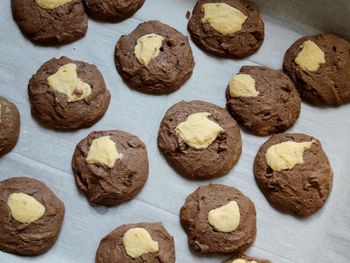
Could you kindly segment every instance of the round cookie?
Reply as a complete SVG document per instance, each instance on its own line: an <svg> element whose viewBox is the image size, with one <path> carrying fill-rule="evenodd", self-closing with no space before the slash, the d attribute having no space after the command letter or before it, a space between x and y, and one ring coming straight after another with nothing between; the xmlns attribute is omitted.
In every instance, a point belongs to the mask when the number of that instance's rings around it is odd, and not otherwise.
<svg viewBox="0 0 350 263"><path fill-rule="evenodd" d="M72 160L72 166L76 183L79 189L86 195L90 202L97 204L109 206L116 205L131 199L139 193L147 180L149 168L146 148L143 142L137 137L126 132L115 130L110 131L99 131L91 133L77 145Z"/></svg>
<svg viewBox="0 0 350 263"><path fill-rule="evenodd" d="M58 59L53 58L42 65L35 75L33 75L29 82L28 90L32 114L43 123L53 128L60 130L68 130L89 127L96 123L100 119L101 119L108 108L110 100L110 94L106 86L102 75L95 65L89 64L85 62L72 60L66 57L62 57Z"/></svg>
<svg viewBox="0 0 350 263"><path fill-rule="evenodd" d="M226 91L227 107L232 116L242 125L251 132L258 135L265 135L283 132L292 126L298 118L300 113L301 101L298 92L290 78L280 70L273 70L267 67L249 66L243 66L240 71L230 82Z"/></svg>
<svg viewBox="0 0 350 263"><path fill-rule="evenodd" d="M246 255L240 255L240 256L232 258L223 262L224 263L271 263L271 261L248 256Z"/></svg>
<svg viewBox="0 0 350 263"><path fill-rule="evenodd" d="M264 24L260 16L258 8L251 2L244 0L198 0L195 6L191 17L188 24L188 29L194 42L205 51L220 57L229 58L244 58L256 52L262 44L264 39Z"/></svg>
<svg viewBox="0 0 350 263"><path fill-rule="evenodd" d="M24 35L26 35L30 40L40 44L50 45L63 44L69 43L83 37L86 33L88 26L88 20L83 5L82 0L12 0L12 11L14 19L17 23Z"/></svg>
<svg viewBox="0 0 350 263"><path fill-rule="evenodd" d="M3 97L0 96L0 156L4 155L14 148L17 143L19 135L20 127L20 117L19 112L15 104L12 103Z"/></svg>
<svg viewBox="0 0 350 263"><path fill-rule="evenodd" d="M160 129L158 135L158 145L173 168L186 177L193 179L197 179L212 178L222 176L228 173L239 159L242 149L242 144L240 131L238 125L225 109L210 103L202 101L181 101L170 108L166 113L160 125Z"/></svg>
<svg viewBox="0 0 350 263"><path fill-rule="evenodd" d="M156 262L167 263L175 263L175 254L174 239L160 223L139 223L135 224L123 225L117 228L102 239L96 254L96 263L122 262L125 263L152 263ZM138 248L134 246L138 244Z"/></svg>
<svg viewBox="0 0 350 263"><path fill-rule="evenodd" d="M272 205L283 212L292 213L300 217L307 216L317 211L323 206L331 191L333 180L333 173L327 156L323 150L320 142L313 137L303 134L282 134L273 136L262 145L256 156L254 164L254 172L256 181L264 195Z"/></svg>
<svg viewBox="0 0 350 263"><path fill-rule="evenodd" d="M255 207L252 201L235 188L219 184L210 184L207 186L202 186L188 196L185 203L181 209L180 216L181 223L187 233L189 246L193 249L200 253L219 254L241 254L253 244L256 236L256 212Z"/></svg>
<svg viewBox="0 0 350 263"><path fill-rule="evenodd" d="M130 17L139 9L141 8L145 0L85 0L86 8L88 15L95 19L105 21L114 22L118 22Z"/></svg>
<svg viewBox="0 0 350 263"><path fill-rule="evenodd" d="M172 92L181 87L191 75L195 64L188 38L178 31L158 21L149 21L140 24L131 34L122 36L117 42L115 50L115 61L117 70L125 82L131 87L139 91L151 94L164 94Z"/></svg>
<svg viewBox="0 0 350 263"><path fill-rule="evenodd" d="M43 254L53 246L58 236L63 220L65 210L64 205L46 185L37 180L25 177L14 177L0 182L0 250L14 254L25 255L36 255Z"/></svg>
<svg viewBox="0 0 350 263"><path fill-rule="evenodd" d="M350 42L340 37L333 34L321 34L319 35L304 37L296 41L288 50L285 55L283 67L285 72L290 76L297 86L303 100L315 105L327 105L336 106L350 102Z"/></svg>

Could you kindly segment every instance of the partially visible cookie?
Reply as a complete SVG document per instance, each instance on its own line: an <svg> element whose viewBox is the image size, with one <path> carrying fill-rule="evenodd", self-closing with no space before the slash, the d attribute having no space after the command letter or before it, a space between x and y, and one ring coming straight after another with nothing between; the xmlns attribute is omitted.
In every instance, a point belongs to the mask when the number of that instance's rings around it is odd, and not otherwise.
<svg viewBox="0 0 350 263"><path fill-rule="evenodd" d="M90 202L103 205L112 206L129 200L139 193L147 180L149 170L147 152L145 145L139 138L123 131L113 130L109 131L99 131L90 133L86 138L79 142L74 153L72 160L72 166L76 183L80 190L85 193Z"/></svg>
<svg viewBox="0 0 350 263"><path fill-rule="evenodd" d="M314 213L322 207L326 201L331 191L333 180L333 173L327 155L323 150L320 142L313 137L303 134L281 134L273 136L262 145L256 156L254 164L254 172L256 181L265 196L272 205L281 211L291 213L301 217L310 215Z"/></svg>
<svg viewBox="0 0 350 263"><path fill-rule="evenodd" d="M350 102L350 42L334 34L322 34L318 35L304 37L296 41L286 52L283 66L284 70L296 84L303 99L308 102L315 105L331 105L335 106Z"/></svg>
<svg viewBox="0 0 350 263"><path fill-rule="evenodd" d="M226 91L227 107L229 111L236 120L248 130L253 133L259 135L265 135L283 132L292 126L298 118L300 113L301 101L298 92L290 78L280 70L273 70L267 67L251 66L243 66L240 70L239 74L232 78Z"/></svg>
<svg viewBox="0 0 350 263"><path fill-rule="evenodd" d="M17 143L19 135L20 127L20 115L16 105L10 102L6 99L4 97L0 97L0 156L10 151L14 148Z"/></svg>
<svg viewBox="0 0 350 263"><path fill-rule="evenodd" d="M222 263L271 263L271 261L248 256L246 255L240 255L239 257L235 257L225 261Z"/></svg>
<svg viewBox="0 0 350 263"><path fill-rule="evenodd" d="M114 22L118 22L132 16L137 10L141 8L145 0L85 0L86 8L88 15L98 20Z"/></svg>
<svg viewBox="0 0 350 263"><path fill-rule="evenodd" d="M218 184L211 184L209 185L200 187L187 198L185 203L181 209L180 216L181 223L185 230L188 236L188 242L190 247L200 253L219 254L241 254L253 244L256 236L256 212L255 207L252 201L235 188Z"/></svg>
<svg viewBox="0 0 350 263"><path fill-rule="evenodd" d="M188 29L194 42L202 49L210 53L221 57L230 58L244 58L256 52L262 44L264 39L264 24L261 18L258 8L251 2L244 0L198 0L188 24Z"/></svg>
<svg viewBox="0 0 350 263"><path fill-rule="evenodd" d="M32 114L46 125L59 130L68 130L89 127L96 123L104 114L109 106L110 98L110 94L106 86L102 75L96 66L82 61L76 61L66 57L62 57L58 59L54 58L44 63L36 73L32 77L29 82L28 90Z"/></svg>
<svg viewBox="0 0 350 263"><path fill-rule="evenodd" d="M181 174L192 179L197 179L212 178L222 176L228 173L236 163L240 156L242 148L241 134L238 125L225 109L213 104L202 101L181 101L170 108L166 113L160 125L158 136L158 145L171 165Z"/></svg>
<svg viewBox="0 0 350 263"><path fill-rule="evenodd" d="M133 224L123 225L117 228L102 239L96 254L96 263L108 263L112 262L133 263L175 263L175 254L174 239L160 223L139 223Z"/></svg>
<svg viewBox="0 0 350 263"><path fill-rule="evenodd" d="M195 64L188 38L175 29L158 21L150 21L139 24L133 32L128 35L123 35L118 41L115 50L115 61L117 70L125 82L131 87L139 91L151 94L164 94L172 92L181 87L191 75Z"/></svg>
<svg viewBox="0 0 350 263"><path fill-rule="evenodd" d="M37 180L25 177L14 177L0 182L0 250L14 254L25 255L36 255L43 254L53 246L58 236L63 220L65 210L64 205L46 185Z"/></svg>
<svg viewBox="0 0 350 263"><path fill-rule="evenodd" d="M82 0L12 0L12 10L14 19L17 23L23 33L31 40L40 44L48 44L52 45L59 44L65 44L76 40L84 36L87 30L88 24L88 20L83 5Z"/></svg>

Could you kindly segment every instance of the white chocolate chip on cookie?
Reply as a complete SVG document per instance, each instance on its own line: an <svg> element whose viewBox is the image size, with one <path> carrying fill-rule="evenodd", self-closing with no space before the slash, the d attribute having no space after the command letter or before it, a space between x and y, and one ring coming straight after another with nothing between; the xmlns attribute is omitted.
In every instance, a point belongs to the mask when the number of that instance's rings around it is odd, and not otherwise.
<svg viewBox="0 0 350 263"><path fill-rule="evenodd" d="M126 251L126 252L130 257L135 258L142 256L144 254L152 252L156 252L160 249L159 248L158 242L154 241L151 236L149 232L146 229L142 228L131 228L124 234L123 239L123 245Z"/></svg>
<svg viewBox="0 0 350 263"><path fill-rule="evenodd" d="M10 209L12 217L17 221L21 223L28 224L29 224L39 219L44 215L45 211L45 207L38 201L33 197L24 193L13 193L8 197L7 204Z"/></svg>

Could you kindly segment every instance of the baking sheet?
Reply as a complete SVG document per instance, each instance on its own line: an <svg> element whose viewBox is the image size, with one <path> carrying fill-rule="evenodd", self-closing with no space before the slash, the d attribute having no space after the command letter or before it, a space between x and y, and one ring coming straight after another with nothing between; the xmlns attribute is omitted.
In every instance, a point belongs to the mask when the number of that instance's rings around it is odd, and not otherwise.
<svg viewBox="0 0 350 263"><path fill-rule="evenodd" d="M301 117L290 132L303 132L319 138L327 152L335 174L333 191L325 207L313 216L302 220L278 212L269 205L259 190L253 178L252 165L257 149L268 137L257 137L243 132L243 153L237 165L227 176L218 179L201 182L188 181L174 172L157 149L156 138L160 121L167 109L180 100L200 99L225 106L224 92L229 79L238 72L242 65L264 65L277 69L281 67L284 53L289 46L303 34L312 34L321 31L332 31L349 36L350 28L350 2L346 0L333 1L275 0L255 0L262 10L266 28L266 38L261 50L245 60L225 60L206 55L191 42L196 63L192 78L178 91L168 96L148 96L129 89L121 80L115 69L113 58L114 46L119 37L130 32L142 21L157 19L174 27L187 35L185 13L195 5L195 0L147 0L143 8L132 18L117 24L101 23L89 20L89 29L86 37L74 43L60 47L37 47L23 37L12 19L9 0L1 0L0 29L0 94L8 98L17 105L20 111L22 124L19 142L13 151L0 159L1 179L17 176L27 176L41 180L51 187L65 204L66 210L65 219L58 241L50 251L39 257L20 257L0 252L0 262L73 262L92 263L101 238L121 224L144 221L161 221L175 238L177 261L181 263L210 262L220 262L224 257L211 257L198 255L189 250L185 233L179 223L178 213L186 197L199 186L210 182L227 184L239 188L254 201L257 209L257 239L249 254L281 263L337 262L342 263L349 262L350 254L350 177L347 173L350 169L350 117L350 104L337 108L315 108L303 103ZM112 96L111 104L104 118L91 128L72 132L57 132L43 127L31 117L27 93L28 80L41 64L53 57L59 57L63 55L96 64L102 72ZM111 208L90 206L83 195L77 191L72 174L70 164L75 145L92 130L119 129L138 135L147 145L150 164L150 176L145 188L136 198L125 204Z"/></svg>

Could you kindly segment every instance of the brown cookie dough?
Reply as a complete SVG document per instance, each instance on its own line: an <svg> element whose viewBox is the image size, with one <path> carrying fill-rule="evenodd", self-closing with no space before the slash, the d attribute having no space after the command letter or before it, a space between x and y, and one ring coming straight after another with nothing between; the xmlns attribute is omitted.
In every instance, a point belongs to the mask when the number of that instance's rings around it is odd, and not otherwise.
<svg viewBox="0 0 350 263"><path fill-rule="evenodd" d="M72 166L76 183L80 190L85 193L90 202L103 205L112 206L130 200L140 192L147 180L149 168L146 148L143 142L137 137L125 132L116 130L112 131L99 131L90 133L86 138L79 142L74 153L72 161ZM103 141L99 141L101 146L96 148L92 147L96 139L106 139L107 136L111 140ZM109 146L111 150L105 151Z"/></svg>
<svg viewBox="0 0 350 263"><path fill-rule="evenodd" d="M273 136L262 145L256 156L254 166L254 172L256 181L265 196L272 205L283 212L292 213L299 217L307 216L317 211L323 206L331 191L333 180L333 173L326 154L323 150L320 142L313 137L303 134L282 134ZM285 142L292 142L296 148L296 142L300 149L294 148L285 148ZM275 147L279 145L279 149L269 147ZM271 155L268 154L269 148ZM273 154L275 157L271 158Z"/></svg>
<svg viewBox="0 0 350 263"><path fill-rule="evenodd" d="M64 205L46 185L37 180L25 177L14 177L0 182L0 250L14 254L25 255L36 255L43 254L53 246L58 236L63 220L65 210Z"/></svg>
<svg viewBox="0 0 350 263"><path fill-rule="evenodd" d="M210 53L221 57L230 58L244 58L256 52L262 44L264 39L264 24L260 16L258 8L251 2L244 0L199 0L193 10L191 19L189 20L188 29L194 42L202 49ZM205 14L203 6L205 4L211 4L213 3L226 4L233 8L237 9L247 17L240 30L233 33L224 34L214 29L207 21L203 21Z"/></svg>
<svg viewBox="0 0 350 263"><path fill-rule="evenodd" d="M251 132L258 135L265 135L283 132L292 126L298 118L300 113L301 101L299 95L295 86L288 76L284 74L281 70L273 70L267 67L249 66L243 66L240 70L239 74L232 79L226 91L227 107L232 116L242 125Z"/></svg>
<svg viewBox="0 0 350 263"><path fill-rule="evenodd" d="M63 5L53 8L56 5L50 5L54 1L36 0L12 0L12 11L14 19L17 23L23 33L31 40L37 43L53 45L58 44L65 44L76 40L84 36L87 30L88 24L87 16L85 13L83 4L81 0L61 1ZM49 3L50 7L46 7Z"/></svg>
<svg viewBox="0 0 350 263"><path fill-rule="evenodd" d="M202 101L181 101L170 108L166 113L161 123L158 135L158 145L171 165L181 174L192 179L197 179L212 178L222 176L228 173L239 159L242 148L241 134L237 124L225 109L210 103ZM178 132L177 129L181 123L183 124L189 117L197 113L201 114L207 113L204 124L208 124L213 125L220 129L216 137L212 137L213 141L206 147L199 148L185 141ZM192 134L193 138L199 142L202 139L199 134ZM211 131L205 126L201 129L207 132ZM202 138L205 138L205 133Z"/></svg>
<svg viewBox="0 0 350 263"><path fill-rule="evenodd" d="M245 255L240 255L239 257L235 257L225 261L222 263L271 263L271 261L263 259L255 258L257 257L252 257Z"/></svg>
<svg viewBox="0 0 350 263"><path fill-rule="evenodd" d="M160 223L139 223L133 224L123 225L117 228L101 240L99 247L96 254L96 263L108 263L112 262L135 263L175 263L175 254L174 239ZM128 252L125 247L125 238L128 231L132 229L141 229L147 230L151 240L153 246L155 242L159 243L154 247L159 248L148 252L146 252L141 255L134 258L128 254Z"/></svg>
<svg viewBox="0 0 350 263"><path fill-rule="evenodd" d="M145 0L85 0L86 8L88 15L98 20L114 22L118 22L130 17L139 9L141 8Z"/></svg>
<svg viewBox="0 0 350 263"><path fill-rule="evenodd" d="M101 119L109 106L110 98L110 94L106 86L102 75L95 65L80 61L76 61L66 57L62 57L58 59L54 58L43 64L37 72L32 77L29 82L28 90L32 114L43 123L53 128L60 130L68 130L89 127ZM74 85L75 88L72 94L76 97L70 100L69 96L65 93L59 92L49 85L48 78L57 73L62 67L69 64L76 64L76 74L79 80ZM87 96L84 95L84 91L77 83L82 84L84 88L89 85L91 94ZM57 85L60 88L65 88L66 83ZM63 78L62 82L69 80L71 76Z"/></svg>
<svg viewBox="0 0 350 263"><path fill-rule="evenodd" d="M288 50L285 55L283 67L286 72L296 84L303 99L308 102L315 105L339 105L350 102L350 42L340 37L333 34L322 34L318 35L304 37L296 41ZM307 66L300 66L300 61L302 57L300 54L306 41L312 41L321 50L315 51L316 55L312 54L308 57L313 59L307 63L314 62L315 56L319 54L320 64L313 67ZM303 57L307 59L307 54ZM299 62L297 59L299 54Z"/></svg>
<svg viewBox="0 0 350 263"><path fill-rule="evenodd" d="M5 154L14 148L17 143L19 135L20 127L20 117L19 112L15 104L12 103L3 97L0 96L0 156Z"/></svg>
<svg viewBox="0 0 350 263"><path fill-rule="evenodd" d="M253 244L256 236L256 212L255 207L252 201L238 190L232 187L218 184L212 184L200 187L187 198L185 203L181 209L180 216L181 223L185 230L188 236L188 242L191 248L201 253L220 254L241 254ZM233 231L228 232L223 232L219 230L213 225L209 219L209 215L214 210L226 205L233 200L238 206L240 217ZM219 222L223 222L225 218L229 218L231 222L234 218L230 218L231 214L222 214L218 216ZM228 211L231 213L234 211Z"/></svg>
<svg viewBox="0 0 350 263"><path fill-rule="evenodd" d="M151 94L164 94L172 92L181 87L191 75L195 64L190 45L188 39L180 32L158 21L149 21L140 24L131 34L122 36L118 41L115 50L115 61L117 70L125 82L131 87L139 91ZM157 51L147 64L142 64L138 59L135 53L135 49L142 38L151 34L163 39L158 47L151 47Z"/></svg>

